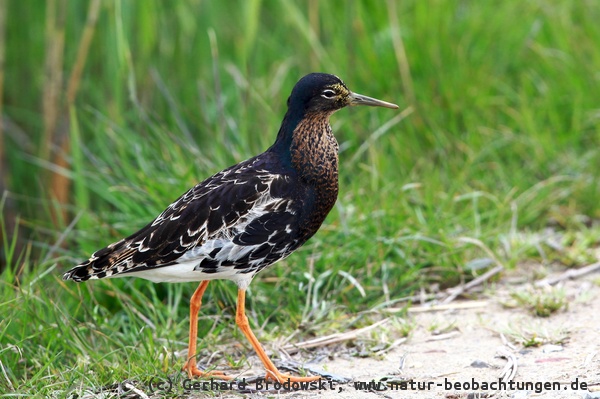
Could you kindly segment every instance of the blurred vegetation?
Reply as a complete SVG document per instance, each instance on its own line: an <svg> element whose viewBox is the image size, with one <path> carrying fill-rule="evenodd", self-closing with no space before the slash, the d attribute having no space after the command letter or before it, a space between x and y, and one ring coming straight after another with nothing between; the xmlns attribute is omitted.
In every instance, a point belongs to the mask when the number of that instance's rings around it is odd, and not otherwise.
<svg viewBox="0 0 600 399"><path fill-rule="evenodd" d="M73 385L96 386L163 367L172 371L184 362L172 353L185 347L187 301L195 286L156 284L130 279L76 285L59 281L60 273L103 246L144 225L185 190L216 171L265 150L275 138L292 85L307 72L318 71L338 74L354 91L400 104L402 112L377 109L342 110L333 117L333 127L341 147L341 195L324 227L300 252L260 275L248 297L253 322L278 336L301 327L304 336L356 325L351 313L393 302L419 289L431 291L471 279L493 266L519 267L529 261L574 268L593 261L599 239L600 91L600 4L595 1L562 2L532 1L477 2L441 0L389 2L359 1L132 1L0 0L0 235L1 291L0 352L6 377L0 379L0 391L63 390ZM236 337L231 318L235 289L231 283L211 283L203 313L228 318L216 330L209 324L200 327L201 334L211 330L202 347L209 351L217 336Z"/></svg>

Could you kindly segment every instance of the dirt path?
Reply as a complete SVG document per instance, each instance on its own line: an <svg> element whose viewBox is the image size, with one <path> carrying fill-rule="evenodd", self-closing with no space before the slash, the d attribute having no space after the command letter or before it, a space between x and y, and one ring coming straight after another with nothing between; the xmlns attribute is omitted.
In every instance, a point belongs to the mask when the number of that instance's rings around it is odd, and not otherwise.
<svg viewBox="0 0 600 399"><path fill-rule="evenodd" d="M331 354L329 359L321 361L318 365L332 373L350 378L350 383L332 383L315 390L299 390L294 392L270 391L220 392L215 396L226 398L235 397L296 399L314 397L325 399L336 398L566 398L588 399L600 398L600 290L597 273L580 279L561 283L569 306L547 318L536 317L523 308L507 308L501 305L511 298L509 293L526 289L526 285L503 285L494 289L483 301L453 301L453 305L465 304L471 308L410 313L410 321L415 327L407 340L377 359L355 357L343 350ZM498 383L501 373L510 361L497 355L501 353L516 362L515 384L531 383L527 390L510 389L496 390L494 385L485 389L483 383ZM384 377L397 383L396 390L382 384L359 388L356 384L379 381ZM536 340L547 343L539 346L525 347L519 341ZM456 383L470 385L457 390ZM552 388L542 384L560 383ZM478 389L474 389L473 383L480 384ZM582 382L588 385L585 389L581 387ZM436 336L435 329L442 331ZM193 398L204 397L196 394Z"/></svg>

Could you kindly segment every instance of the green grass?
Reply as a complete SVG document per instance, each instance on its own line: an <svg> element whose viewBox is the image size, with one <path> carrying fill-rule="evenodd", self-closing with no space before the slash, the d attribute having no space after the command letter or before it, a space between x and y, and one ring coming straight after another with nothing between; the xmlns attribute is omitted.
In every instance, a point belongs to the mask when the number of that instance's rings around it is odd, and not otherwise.
<svg viewBox="0 0 600 399"><path fill-rule="evenodd" d="M531 289L519 292L515 292L511 293L511 298L513 299L517 306L522 307L527 309L535 315L541 317L548 317L559 310L568 308L568 301L565 293L563 289L551 287L547 289Z"/></svg>
<svg viewBox="0 0 600 399"><path fill-rule="evenodd" d="M60 281L61 273L99 248L143 226L186 189L218 170L265 150L274 139L292 86L300 76L315 70L339 74L353 91L398 103L407 115L384 109L342 109L331 120L341 148L340 199L319 233L293 256L261 274L252 285L248 297L249 318L264 342L299 331L294 340L356 327L368 322L359 313L431 286L449 287L477 276L499 263L514 269L529 261L578 267L591 261L599 240L600 93L597 67L600 63L600 6L595 2L504 1L499 3L451 1L356 2L246 1L230 7L223 2L103 1L75 103L61 107L71 144L67 167L58 170L73 182L68 205L49 200L48 176L55 167L42 155L45 9L14 0L8 2L4 102L8 197L18 209L20 234L6 232L0 251L8 265L0 277L0 394L47 397L72 390L95 389L128 379L145 380L155 375L174 374L184 361L174 354L186 348L188 303L194 284L166 285L130 279L73 284ZM243 359L250 346L232 349L242 335L234 328L235 285L225 281L210 284L201 314L199 349L207 356L222 342L233 363ZM67 2L63 69L66 77L73 68L88 6L86 2ZM66 209L70 219L53 224L49 215L56 209ZM546 228L561 239L562 249L546 244ZM227 365L227 355L216 358L215 365Z"/></svg>

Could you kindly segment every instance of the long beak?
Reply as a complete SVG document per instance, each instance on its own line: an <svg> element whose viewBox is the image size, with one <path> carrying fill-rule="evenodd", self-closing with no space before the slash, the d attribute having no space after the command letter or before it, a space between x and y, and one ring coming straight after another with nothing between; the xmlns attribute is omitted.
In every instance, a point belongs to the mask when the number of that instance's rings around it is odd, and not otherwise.
<svg viewBox="0 0 600 399"><path fill-rule="evenodd" d="M399 109L398 105L380 100L359 94L351 92L349 96L349 105L352 106L364 105L369 106L373 106L384 107L394 109Z"/></svg>

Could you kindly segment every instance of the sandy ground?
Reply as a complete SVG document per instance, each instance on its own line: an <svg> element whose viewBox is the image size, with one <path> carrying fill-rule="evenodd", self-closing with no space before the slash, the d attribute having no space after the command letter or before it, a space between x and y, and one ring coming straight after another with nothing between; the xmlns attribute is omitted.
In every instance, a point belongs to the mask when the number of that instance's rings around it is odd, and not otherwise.
<svg viewBox="0 0 600 399"><path fill-rule="evenodd" d="M190 398L216 397L229 398L268 398L295 399L315 397L324 399L337 398L584 398L589 399L600 398L600 288L598 284L598 272L579 279L560 283L567 296L568 308L560 311L547 318L536 317L523 308L508 308L503 305L516 290L525 290L528 285L505 283L471 301L452 301L450 310L411 312L408 318L415 327L408 339L377 358L355 356L356 350L345 345L331 346L329 356L317 362L317 366L337 375L349 378L349 383L330 382L315 390L279 391L272 388L256 390L256 383L249 383L245 391L238 390L207 393L192 393ZM483 383L497 383L503 371L512 372L511 364L516 364L515 384L531 383L523 391L510 386L499 390L496 386L482 387ZM520 338L548 341L540 346L527 347L518 342ZM384 383L360 388L356 384L382 381L382 377L388 382L396 382L396 390ZM258 358L250 357L258 367L249 374L258 375L260 363ZM552 390L546 390L543 383L560 383ZM376 328L385 329L389 333L394 323L388 323ZM353 342L360 347L361 337ZM480 384L478 389L474 389L473 383Z"/></svg>

